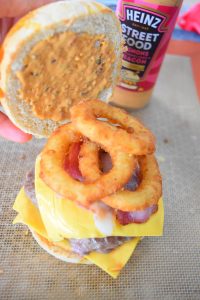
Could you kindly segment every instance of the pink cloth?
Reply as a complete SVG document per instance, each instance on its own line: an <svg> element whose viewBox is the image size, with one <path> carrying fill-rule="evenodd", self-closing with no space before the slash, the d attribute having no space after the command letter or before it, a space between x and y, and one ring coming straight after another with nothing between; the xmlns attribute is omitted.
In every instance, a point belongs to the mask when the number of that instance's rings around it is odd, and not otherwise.
<svg viewBox="0 0 200 300"><path fill-rule="evenodd" d="M0 44L2 43L7 33L13 25L17 22L19 18L3 18L1 19L0 17Z"/></svg>
<svg viewBox="0 0 200 300"><path fill-rule="evenodd" d="M195 5L184 14L178 19L178 25L183 29L188 31L192 31L197 33L200 34L200 3L198 3Z"/></svg>

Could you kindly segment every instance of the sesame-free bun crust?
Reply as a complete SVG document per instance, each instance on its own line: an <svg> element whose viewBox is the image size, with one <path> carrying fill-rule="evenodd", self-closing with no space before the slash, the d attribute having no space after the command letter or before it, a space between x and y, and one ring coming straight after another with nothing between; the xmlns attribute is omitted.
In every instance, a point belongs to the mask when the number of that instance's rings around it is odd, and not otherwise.
<svg viewBox="0 0 200 300"><path fill-rule="evenodd" d="M111 86L100 92L98 98L103 101L108 101L112 95L114 87L118 79L121 67L122 47L123 43L120 24L115 15L110 9L98 3L87 0L69 0L67 1L61 1L46 5L30 13L18 21L8 34L2 46L3 56L1 64L1 87L5 96L0 100L3 106L5 111L14 124L25 132L35 135L37 137L47 137L60 125L70 121L67 119L58 122L51 120L42 120L34 115L30 105L22 99L20 99L18 92L21 86L21 84L15 73L22 70L23 66L23 60L34 46L39 42L58 33L68 31L79 32L85 32L92 35L99 34L103 34L113 45L116 58L112 71Z"/></svg>
<svg viewBox="0 0 200 300"><path fill-rule="evenodd" d="M74 253L58 246L54 243L50 242L46 239L35 232L36 231L31 230L31 232L34 238L41 248L42 248L51 255L60 260L70 263L88 264L92 264L89 261Z"/></svg>

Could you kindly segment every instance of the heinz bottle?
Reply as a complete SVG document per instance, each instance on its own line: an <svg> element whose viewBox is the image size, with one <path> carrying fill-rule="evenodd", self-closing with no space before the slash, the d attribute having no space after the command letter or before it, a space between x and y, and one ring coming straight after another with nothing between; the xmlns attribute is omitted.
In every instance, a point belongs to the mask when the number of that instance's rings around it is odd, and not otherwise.
<svg viewBox="0 0 200 300"><path fill-rule="evenodd" d="M118 0L118 3L116 13L121 23L122 32L125 42L125 51L123 55L121 74L120 82L115 89L114 94L111 101L121 106L129 108L140 108L147 104L151 96L169 41L181 6L182 0L148 0L144 1L136 0Z"/></svg>

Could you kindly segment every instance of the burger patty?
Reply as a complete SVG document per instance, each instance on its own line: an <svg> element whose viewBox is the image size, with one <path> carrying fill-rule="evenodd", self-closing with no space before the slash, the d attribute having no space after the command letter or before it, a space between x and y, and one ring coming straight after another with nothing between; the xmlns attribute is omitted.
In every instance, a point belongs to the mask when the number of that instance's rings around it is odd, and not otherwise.
<svg viewBox="0 0 200 300"><path fill-rule="evenodd" d="M74 252L82 256L89 253L93 251L104 253L107 253L121 245L127 241L128 241L134 238L133 237L129 237L110 236L110 237L100 238L96 238L74 239L69 239L69 241ZM38 208L37 197L36 199L35 188L35 174L34 169L31 169L26 175L26 177L24 185L24 189L26 194L34 205Z"/></svg>
<svg viewBox="0 0 200 300"><path fill-rule="evenodd" d="M132 237L126 237L112 236L108 236L110 237L100 238L78 239L71 239L69 240L71 245L74 252L82 256L91 252L94 251L102 253L107 253L121 245L130 240L134 238Z"/></svg>
<svg viewBox="0 0 200 300"><path fill-rule="evenodd" d="M38 207L38 205L35 192L35 172L34 168L32 169L28 172L27 172L24 184L24 189L26 194L33 204L37 207Z"/></svg>

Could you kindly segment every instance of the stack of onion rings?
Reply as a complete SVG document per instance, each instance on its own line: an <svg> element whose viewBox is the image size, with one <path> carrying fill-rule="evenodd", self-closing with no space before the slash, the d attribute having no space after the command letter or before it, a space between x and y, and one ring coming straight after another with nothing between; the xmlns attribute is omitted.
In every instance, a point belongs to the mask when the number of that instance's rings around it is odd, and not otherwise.
<svg viewBox="0 0 200 300"><path fill-rule="evenodd" d="M49 139L41 155L41 160L40 164L41 168L40 176L46 184L56 192L65 197L74 201L76 201L85 206L106 196L114 193L123 187L128 181L135 167L137 162L134 156L131 156L121 151L117 151L114 149L110 149L109 153L112 158L113 168L107 173L101 176L93 183L87 183L76 180L67 172L64 167L70 145L84 139L83 136L76 130L72 124L67 124L58 128ZM122 173L121 166L125 169Z"/></svg>
<svg viewBox="0 0 200 300"><path fill-rule="evenodd" d="M162 182L160 173L157 162L153 154L155 147L155 140L153 134L138 121L121 109L110 106L97 100L93 100L79 103L71 109L71 115L72 123L61 126L55 131L49 139L41 155L41 171L40 176L47 185L59 194L86 207L90 207L93 202L101 201L110 207L123 212L130 212L144 210L157 204L162 194ZM112 165L108 172L103 171L100 165L99 151L102 149L110 154ZM131 191L124 188L127 183L139 165L140 171L140 182L136 190ZM98 118L107 118L107 121L96 119ZM117 123L118 126L113 126L113 122ZM73 170L74 164L76 170L73 174Z"/></svg>

